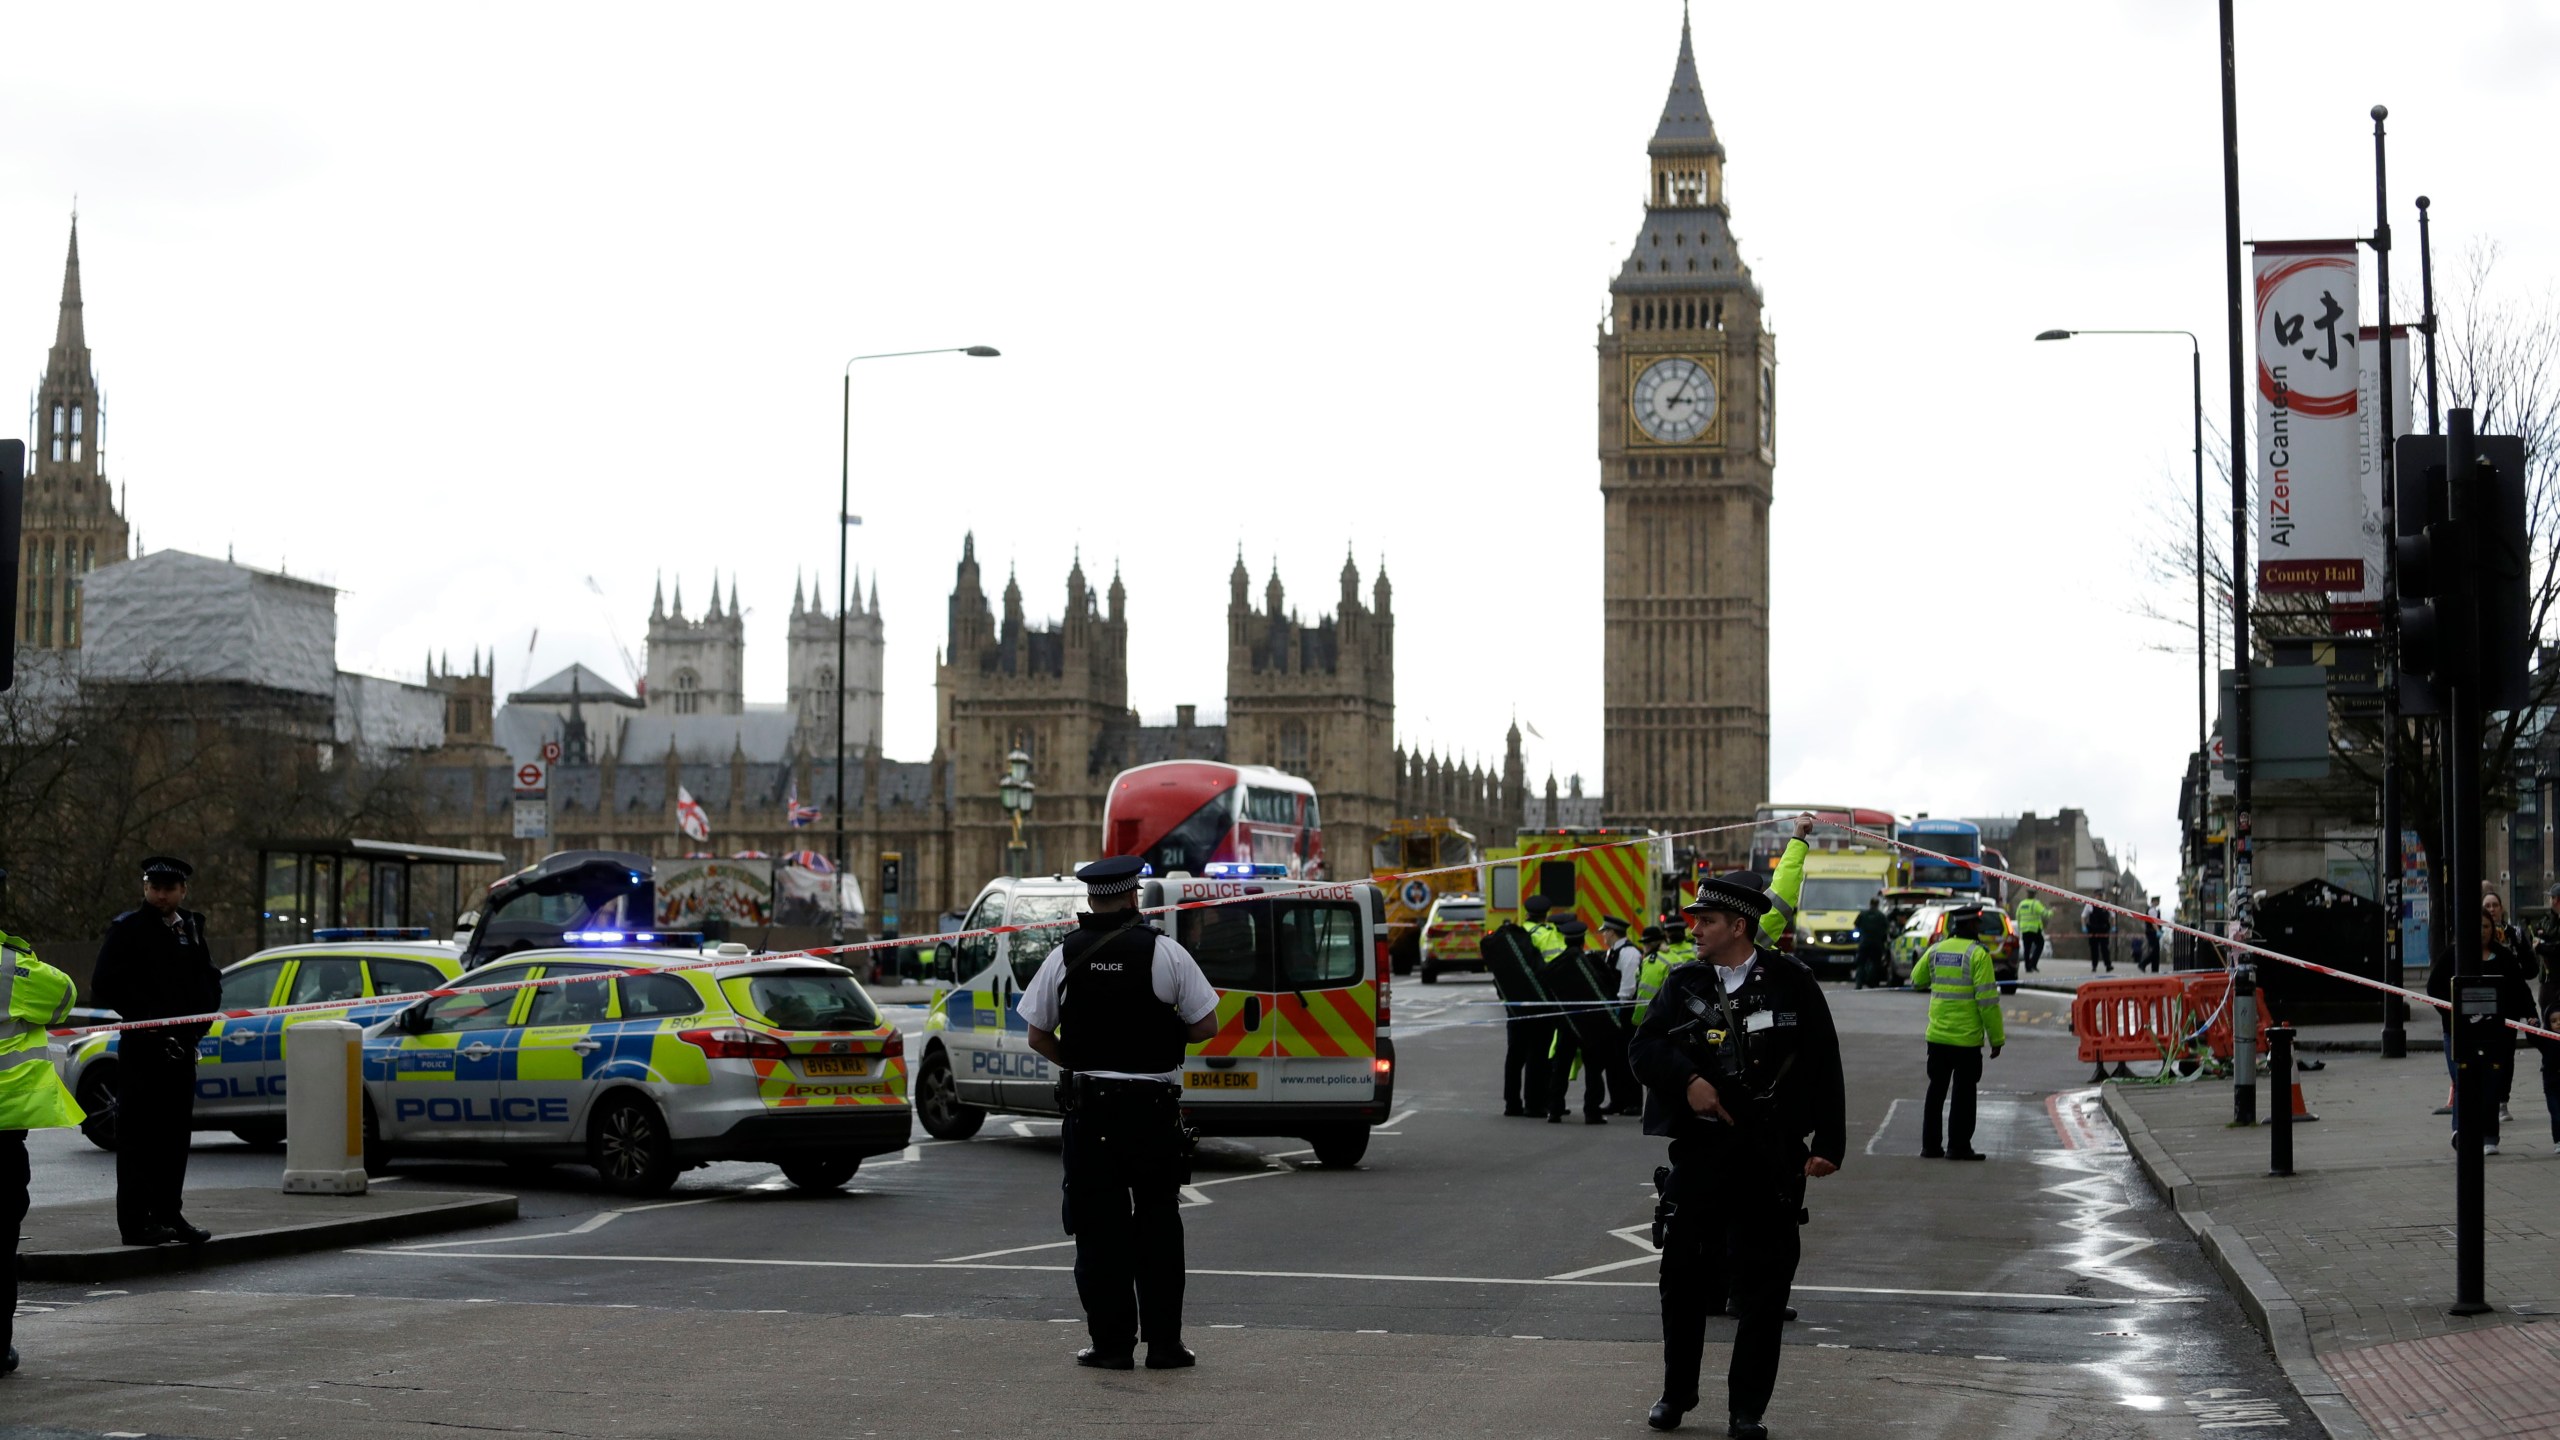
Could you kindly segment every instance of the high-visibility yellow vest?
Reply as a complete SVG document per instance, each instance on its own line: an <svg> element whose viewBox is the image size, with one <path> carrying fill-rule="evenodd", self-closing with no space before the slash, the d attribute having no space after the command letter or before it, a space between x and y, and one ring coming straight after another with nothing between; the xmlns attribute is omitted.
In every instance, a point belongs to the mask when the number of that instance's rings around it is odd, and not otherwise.
<svg viewBox="0 0 2560 1440"><path fill-rule="evenodd" d="M1641 1025L1649 1010L1650 1002L1658 993L1673 965L1666 950L1644 957L1641 963L1634 997L1633 1020Z"/></svg>
<svg viewBox="0 0 2560 1440"><path fill-rule="evenodd" d="M47 1049L47 1028L63 1024L76 999L76 987L64 973L38 960L24 941L0 934L0 1004L0 1071L0 1131L75 1126L86 1117L57 1075Z"/></svg>
<svg viewBox="0 0 2560 1440"><path fill-rule="evenodd" d="M1552 961L1564 953L1567 946L1561 931L1554 923L1538 919L1525 927L1529 937L1540 953L1542 960Z"/></svg>
<svg viewBox="0 0 2560 1440"><path fill-rule="evenodd" d="M1929 992L1926 1040L1931 1043L1970 1047L2005 1044L2005 1033L1992 949L1980 940L1951 936L1931 946L1914 966L1914 985Z"/></svg>

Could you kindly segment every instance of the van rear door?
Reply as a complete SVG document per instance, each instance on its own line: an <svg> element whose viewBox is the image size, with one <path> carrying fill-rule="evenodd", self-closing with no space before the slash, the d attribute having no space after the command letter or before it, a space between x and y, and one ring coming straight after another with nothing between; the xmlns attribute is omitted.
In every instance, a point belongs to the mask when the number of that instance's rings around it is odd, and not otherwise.
<svg viewBox="0 0 2560 1440"><path fill-rule="evenodd" d="M1219 996L1215 1033L1189 1047L1184 1068L1184 1103L1191 1106L1250 1104L1271 1098L1274 1082L1268 1071L1276 1034L1271 908L1268 901L1238 898L1261 895L1267 887L1253 881L1206 881L1182 879L1149 886L1148 906L1223 900L1229 902L1179 910L1163 917L1162 927L1192 955Z"/></svg>
<svg viewBox="0 0 2560 1440"><path fill-rule="evenodd" d="M1272 903L1275 980L1274 1099L1294 1104L1364 1102L1372 1098L1375 1082L1377 990L1369 909L1363 898L1315 898L1336 893L1336 886L1302 895L1277 899Z"/></svg>

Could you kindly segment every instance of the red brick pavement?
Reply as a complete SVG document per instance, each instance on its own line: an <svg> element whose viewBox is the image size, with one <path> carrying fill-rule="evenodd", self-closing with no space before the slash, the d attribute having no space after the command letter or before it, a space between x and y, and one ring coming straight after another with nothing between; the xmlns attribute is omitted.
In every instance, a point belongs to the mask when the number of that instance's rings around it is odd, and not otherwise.
<svg viewBox="0 0 2560 1440"><path fill-rule="evenodd" d="M2506 1440L2510 1437L2560 1436L2560 1322L2500 1325L2322 1355L2321 1364L2348 1393L2360 1414L2383 1436L2452 1440Z"/></svg>

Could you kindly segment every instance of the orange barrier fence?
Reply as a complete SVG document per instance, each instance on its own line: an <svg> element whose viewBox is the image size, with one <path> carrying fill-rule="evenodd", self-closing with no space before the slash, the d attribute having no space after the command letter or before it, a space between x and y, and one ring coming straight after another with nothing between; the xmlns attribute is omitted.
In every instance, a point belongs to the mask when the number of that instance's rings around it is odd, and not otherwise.
<svg viewBox="0 0 2560 1440"><path fill-rule="evenodd" d="M2071 1022L2082 1062L2103 1063L2162 1059L2183 1047L2198 1031L2217 1060L2231 1057L2233 1036L2228 994L2232 978L2226 971L2088 981L2079 987L2072 1003ZM2263 1051L2269 1017L2262 1002L2256 1016L2257 1042Z"/></svg>

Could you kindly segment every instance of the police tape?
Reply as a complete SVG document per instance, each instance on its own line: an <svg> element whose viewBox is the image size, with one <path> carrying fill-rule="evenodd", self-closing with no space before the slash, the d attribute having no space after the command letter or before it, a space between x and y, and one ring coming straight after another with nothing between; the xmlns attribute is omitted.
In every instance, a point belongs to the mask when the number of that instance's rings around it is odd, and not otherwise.
<svg viewBox="0 0 2560 1440"><path fill-rule="evenodd" d="M606 969L569 975L520 978L491 983L437 987L388 995L225 1010L52 1029L50 1035L61 1038L292 1015L343 1014L353 1009L408 1006L422 1000L612 980L621 970ZM655 973L708 970L807 958L831 960L846 955L1037 931L1061 931L1071 922L1047 922L936 933L927 939L900 937L775 952L706 956L650 966ZM1286 892L1286 899L1357 900L1370 889L1426 876L1476 870L1481 863L1434 867L1349 881L1301 885ZM1274 899L1254 879L1201 878L1181 882L1189 886L1213 886L1223 893L1173 904L1142 908L1138 914L1159 915ZM1664 834L1645 834L1541 853L1534 858L1543 861L1640 844L1679 840L1754 828L1768 822L1748 821Z"/></svg>
<svg viewBox="0 0 2560 1440"><path fill-rule="evenodd" d="M1950 861L1974 872L2057 897L2074 900L2103 911L2156 925L2165 931L2186 936L2230 955L2245 954L2333 978L2451 1013L2452 1004L2426 994L2283 953L2244 940L2216 935L2110 901L2085 895L1961 857L1944 856L1917 845L1854 826L1843 826L1849 833L1916 854L1926 854L1939 861ZM2535 1038L2560 1041L2560 1033L2521 1020L2502 1020L2505 1027ZM2226 958L2225 971L2236 969L2236 963ZM2235 988L2225 992L2224 1003L2228 1003Z"/></svg>

